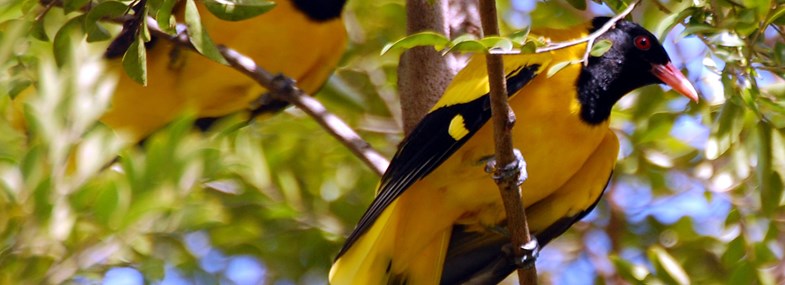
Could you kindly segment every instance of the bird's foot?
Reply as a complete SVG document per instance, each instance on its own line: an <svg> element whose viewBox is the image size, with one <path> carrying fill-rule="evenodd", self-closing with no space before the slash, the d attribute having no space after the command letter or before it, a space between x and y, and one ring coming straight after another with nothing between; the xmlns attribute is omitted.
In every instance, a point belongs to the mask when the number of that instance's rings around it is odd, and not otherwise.
<svg viewBox="0 0 785 285"><path fill-rule="evenodd" d="M511 176L515 176L516 183L519 187L527 178L526 163L524 157L518 149L512 149L516 159L512 162L499 168L497 168L496 162L495 158L490 159L486 165L485 171L489 173L493 173L493 179L497 181L509 179Z"/></svg>
<svg viewBox="0 0 785 285"><path fill-rule="evenodd" d="M532 239L528 242L522 245L521 246L521 255L517 257L512 249L512 245L509 244L503 248L503 252L509 256L515 266L519 268L526 269L534 266L535 262L539 255L541 249L537 240L537 239L532 236Z"/></svg>
<svg viewBox="0 0 785 285"><path fill-rule="evenodd" d="M537 240L537 239L532 236L532 239L527 243L521 245L522 254L520 258L516 258L515 263L519 268L528 268L534 266L535 262L539 255L541 249Z"/></svg>

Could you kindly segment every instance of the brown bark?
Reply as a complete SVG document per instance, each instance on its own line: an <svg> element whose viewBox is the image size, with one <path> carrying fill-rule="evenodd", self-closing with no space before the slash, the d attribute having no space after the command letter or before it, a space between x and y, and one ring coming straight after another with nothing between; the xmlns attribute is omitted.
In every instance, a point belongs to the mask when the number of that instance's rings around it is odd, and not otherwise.
<svg viewBox="0 0 785 285"><path fill-rule="evenodd" d="M454 74L450 67L448 57L444 57L432 47L417 47L403 52L398 69L398 89L401 101L403 127L406 134L415 126L441 96ZM411 34L423 31L433 31L449 37L449 27L445 18L448 10L448 0L406 0L407 16L407 33Z"/></svg>
<svg viewBox="0 0 785 285"><path fill-rule="evenodd" d="M494 128L495 157L496 161L494 176L503 201L515 257L517 261L526 256L523 247L533 241L530 234L518 179L524 169L516 169L511 172L506 167L515 163L516 158L513 149L511 130L515 121L515 116L507 102L508 95L504 78L504 66L502 56L498 55L487 54L486 57L491 100L492 120ZM480 0L479 10L483 33L487 36L499 35L498 21L495 0ZM532 264L518 269L519 285L537 285L537 268Z"/></svg>

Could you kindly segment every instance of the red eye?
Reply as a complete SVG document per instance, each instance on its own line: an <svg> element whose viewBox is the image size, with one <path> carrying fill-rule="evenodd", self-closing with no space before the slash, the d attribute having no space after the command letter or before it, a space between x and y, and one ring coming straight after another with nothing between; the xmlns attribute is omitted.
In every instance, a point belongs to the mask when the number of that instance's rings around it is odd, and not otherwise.
<svg viewBox="0 0 785 285"><path fill-rule="evenodd" d="M641 50L645 51L651 48L651 40L646 36L639 36L635 37L634 42L635 47Z"/></svg>

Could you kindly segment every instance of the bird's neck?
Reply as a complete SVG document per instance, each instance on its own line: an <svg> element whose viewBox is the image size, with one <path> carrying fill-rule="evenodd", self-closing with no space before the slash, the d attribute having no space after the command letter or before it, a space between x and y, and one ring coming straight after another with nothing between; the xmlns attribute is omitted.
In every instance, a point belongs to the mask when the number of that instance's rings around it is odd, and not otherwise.
<svg viewBox="0 0 785 285"><path fill-rule="evenodd" d="M631 83L619 78L623 77L623 71L621 65L607 64L597 64L597 58L590 58L589 64L582 69L577 82L578 100L581 106L580 112L580 116L583 121L590 125L598 125L608 120L610 116L613 105L624 95L633 89L629 86Z"/></svg>

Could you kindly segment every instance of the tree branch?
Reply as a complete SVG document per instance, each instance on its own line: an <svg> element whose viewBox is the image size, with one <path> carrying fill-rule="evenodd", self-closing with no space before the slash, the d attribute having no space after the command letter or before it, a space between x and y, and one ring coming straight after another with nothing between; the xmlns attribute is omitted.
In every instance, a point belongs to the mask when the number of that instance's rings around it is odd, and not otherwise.
<svg viewBox="0 0 785 285"><path fill-rule="evenodd" d="M531 243L532 239L528 226L519 183L521 171L517 164L516 157L513 150L511 131L515 121L514 113L510 109L508 103L503 61L501 55L487 54L486 56L493 118L495 149L496 149L494 177L499 188L503 202L507 219L507 225L510 232L514 255L516 260L520 260L525 254L523 246ZM498 35L499 32L495 0L480 0L480 15L484 36ZM528 285L537 284L537 278L536 267L533 265L518 269L519 283ZM511 164L515 168L508 168Z"/></svg>
<svg viewBox="0 0 785 285"><path fill-rule="evenodd" d="M325 108L322 104L296 87L294 80L283 75L274 75L256 65L253 60L227 47L219 46L219 50L223 56L232 67L253 79L261 85L266 87L275 97L285 100L296 106L307 113L331 134L348 148L380 176L384 173L389 163L386 159L377 152L344 122Z"/></svg>

